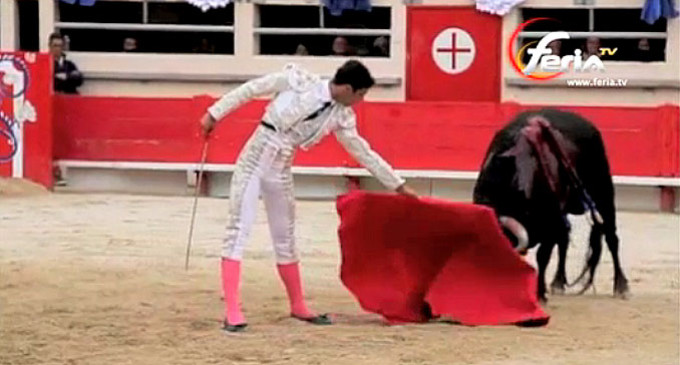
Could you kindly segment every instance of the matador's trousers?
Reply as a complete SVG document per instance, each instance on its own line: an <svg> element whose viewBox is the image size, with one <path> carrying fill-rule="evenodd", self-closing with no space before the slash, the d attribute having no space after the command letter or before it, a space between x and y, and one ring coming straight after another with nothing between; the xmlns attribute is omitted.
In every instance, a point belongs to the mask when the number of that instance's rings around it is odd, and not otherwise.
<svg viewBox="0 0 680 365"><path fill-rule="evenodd" d="M271 236L277 263L284 264L299 262L294 236L295 205L292 174L291 170L295 147L281 139L277 133L260 125L248 141L238 157L236 168L231 180L229 203L229 215L222 253L222 257L240 261L254 222L258 205L258 199L261 192L266 209Z"/></svg>

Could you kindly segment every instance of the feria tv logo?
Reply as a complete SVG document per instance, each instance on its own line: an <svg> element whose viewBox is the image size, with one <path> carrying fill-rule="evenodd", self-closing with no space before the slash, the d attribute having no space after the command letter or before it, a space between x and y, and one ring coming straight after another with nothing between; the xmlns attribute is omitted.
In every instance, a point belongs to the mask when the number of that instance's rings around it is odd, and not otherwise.
<svg viewBox="0 0 680 365"><path fill-rule="evenodd" d="M550 18L535 18L521 24L514 32L508 45L508 55L515 70L524 77L535 80L547 80L557 77L571 69L577 72L604 71L604 65L600 58L596 55L590 55L587 59L583 60L583 55L581 49L576 49L573 55L567 55L562 57L553 54L552 50L549 46L551 42L570 38L569 34L564 31L549 32L538 41L532 41L523 46L514 54L513 47L519 34L524 28L533 23L540 21L557 21ZM524 65L523 60L525 53L531 56L528 63Z"/></svg>

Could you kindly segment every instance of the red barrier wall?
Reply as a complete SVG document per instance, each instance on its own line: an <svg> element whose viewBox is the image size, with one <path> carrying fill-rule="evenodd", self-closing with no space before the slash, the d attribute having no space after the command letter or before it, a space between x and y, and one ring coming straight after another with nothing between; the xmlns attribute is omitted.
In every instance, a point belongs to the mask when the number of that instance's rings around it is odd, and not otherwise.
<svg viewBox="0 0 680 365"><path fill-rule="evenodd" d="M0 134L0 177L20 177L29 179L50 188L53 183L53 176L52 171L53 159L52 90L52 62L50 56L46 54L15 52L0 52L0 110L11 119L14 126L9 128L5 125L0 123L0 128L6 133L11 132L17 139L11 141L7 134ZM3 78L7 73L11 73L12 84L5 84ZM25 120L19 120L19 113L29 117ZM23 166L23 173L21 168L15 170L14 166ZM23 131L18 128L21 123Z"/></svg>
<svg viewBox="0 0 680 365"><path fill-rule="evenodd" d="M196 162L200 156L201 141L197 121L214 99L206 97L171 99L154 99L57 96L55 101L56 135L55 155L57 159L125 161ZM360 132L383 157L398 169L477 170L494 133L518 112L533 107L511 103L400 102L396 103L364 103L357 107ZM602 132L614 174L637 176L680 176L679 152L680 114L678 105L650 108L608 107L573 107L563 108L578 112L593 121ZM265 101L253 101L222 120L215 133L207 161L213 163L234 163L239 151L260 120ZM326 140L309 152L299 151L294 163L299 166L359 166L330 135Z"/></svg>

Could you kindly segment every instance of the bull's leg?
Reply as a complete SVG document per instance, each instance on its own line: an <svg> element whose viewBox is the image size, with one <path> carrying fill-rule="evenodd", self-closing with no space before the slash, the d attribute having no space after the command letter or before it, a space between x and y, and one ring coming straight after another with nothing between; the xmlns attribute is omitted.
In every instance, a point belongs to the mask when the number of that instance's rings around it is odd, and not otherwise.
<svg viewBox="0 0 680 365"><path fill-rule="evenodd" d="M551 284L551 290L552 294L563 295L565 292L565 287L567 283L566 272L566 262L567 252L569 241L569 234L568 232L557 242L559 253L558 267L553 280Z"/></svg>
<svg viewBox="0 0 680 365"><path fill-rule="evenodd" d="M628 296L629 292L628 281L620 265L619 252L619 239L614 229L609 229L605 234L605 239L612 256L614 267L614 295L624 299Z"/></svg>
<svg viewBox="0 0 680 365"><path fill-rule="evenodd" d="M554 244L553 242L544 242L546 243L541 243L537 252L538 274L538 299L543 303L547 302L546 292L545 275L546 269L550 260L551 255Z"/></svg>

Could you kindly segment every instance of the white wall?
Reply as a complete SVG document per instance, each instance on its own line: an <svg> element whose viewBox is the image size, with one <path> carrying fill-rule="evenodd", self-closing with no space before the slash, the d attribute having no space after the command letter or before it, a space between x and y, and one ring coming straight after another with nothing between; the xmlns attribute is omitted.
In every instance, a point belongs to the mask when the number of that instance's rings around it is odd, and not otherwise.
<svg viewBox="0 0 680 365"><path fill-rule="evenodd" d="M286 62L295 61L316 72L329 76L344 59L335 57L263 56L254 55L255 39L253 32L255 3L280 4L318 4L318 0L249 0L235 3L235 55L190 55L74 53L70 55L89 78L80 92L90 95L185 96L205 93L218 95L236 86L245 78L277 70ZM680 104L680 23L677 18L668 21L667 62L651 63L623 62L605 62L608 78L627 78L630 84L646 86L621 89L571 88L558 86L532 87L512 85L522 78L514 73L508 61L503 58L501 95L503 101L515 101L523 103L595 105L634 105L647 106L667 103ZM393 7L392 18L391 57L387 59L368 58L364 60L378 79L387 80L391 85L379 85L369 95L368 100L404 100L405 91L406 7L402 0L373 0L373 5L389 5ZM55 12L55 0L40 0L41 48L47 50L47 37L54 28ZM2 24L0 28L3 50L12 44L13 19L11 15L14 0L2 0L0 10ZM519 10L513 10L503 18L502 45L504 51L511 33L519 23ZM526 0L521 6L576 8L572 0ZM643 0L595 0L597 6L618 8L625 7L638 8L643 5ZM421 0L417 6L444 5L475 6L471 0ZM135 80L141 76L154 79L176 79L161 82ZM239 81L227 81L234 75Z"/></svg>
<svg viewBox="0 0 680 365"><path fill-rule="evenodd" d="M15 50L18 46L18 10L15 1L0 0L0 50L9 51Z"/></svg>

